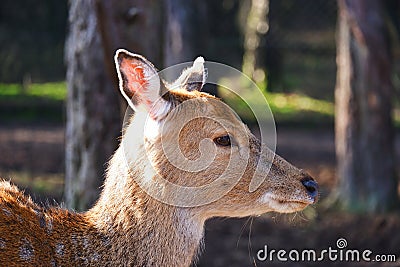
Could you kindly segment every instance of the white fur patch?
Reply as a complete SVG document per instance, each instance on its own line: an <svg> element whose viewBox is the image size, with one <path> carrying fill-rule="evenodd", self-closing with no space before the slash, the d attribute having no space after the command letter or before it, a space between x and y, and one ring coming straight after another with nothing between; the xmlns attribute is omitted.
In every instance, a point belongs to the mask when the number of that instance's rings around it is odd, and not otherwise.
<svg viewBox="0 0 400 267"><path fill-rule="evenodd" d="M28 239L23 238L25 239L22 239L22 244L19 249L19 255L21 260L27 261L31 260L34 256L34 249Z"/></svg>
<svg viewBox="0 0 400 267"><path fill-rule="evenodd" d="M288 200L283 199L281 200L275 196L276 195L270 192L266 192L268 193L263 194L258 201L262 204L264 204L268 205L268 207L274 211L282 213L288 213L296 211L302 209L306 204L307 200L303 200L304 201L293 199L286 199ZM307 204L312 204L312 200L308 200L310 203Z"/></svg>
<svg viewBox="0 0 400 267"><path fill-rule="evenodd" d="M268 192L264 194L260 197L259 202L263 204L270 204L273 200L274 202L273 196L274 195L270 192Z"/></svg>
<svg viewBox="0 0 400 267"><path fill-rule="evenodd" d="M172 105L171 104L171 103L163 99L161 98L163 97L158 97L160 98L156 100L151 108L150 113L154 119L159 120L163 119L168 113L170 110Z"/></svg>
<svg viewBox="0 0 400 267"><path fill-rule="evenodd" d="M58 257L63 257L64 255L64 253L65 247L63 243L57 243L55 249L55 251Z"/></svg>
<svg viewBox="0 0 400 267"><path fill-rule="evenodd" d="M160 122L149 117L146 120L144 130L144 136L149 139L152 140L154 140L159 136L160 132L160 128L161 124Z"/></svg>
<svg viewBox="0 0 400 267"><path fill-rule="evenodd" d="M262 204L267 204L269 208L273 210L274 211L280 212L284 212L290 207L287 207L287 204L282 202L277 201L273 193L269 192L268 192L264 194L263 194L259 200ZM290 210L286 211L289 212L290 212Z"/></svg>
<svg viewBox="0 0 400 267"><path fill-rule="evenodd" d="M7 217L11 216L12 212L11 214L11 211L7 210L9 209L3 208L2 209L3 212Z"/></svg>
<svg viewBox="0 0 400 267"><path fill-rule="evenodd" d="M192 238L198 242L202 239L204 231L204 222L197 219L199 218L193 218L193 214L190 213L189 209L183 209L178 209L177 210L176 214L178 223L177 224L178 229L177 230L185 236L189 238Z"/></svg>

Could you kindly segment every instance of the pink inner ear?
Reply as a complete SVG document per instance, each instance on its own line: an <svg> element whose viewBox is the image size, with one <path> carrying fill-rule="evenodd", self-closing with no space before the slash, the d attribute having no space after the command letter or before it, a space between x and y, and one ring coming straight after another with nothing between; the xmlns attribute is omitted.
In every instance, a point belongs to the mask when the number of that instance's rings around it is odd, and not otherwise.
<svg viewBox="0 0 400 267"><path fill-rule="evenodd" d="M130 91L125 93L130 97L131 97L139 90L144 90L147 81L145 76L143 67L127 59L123 59L121 63L120 64L120 68L126 78L128 83L126 87L123 89L128 90Z"/></svg>

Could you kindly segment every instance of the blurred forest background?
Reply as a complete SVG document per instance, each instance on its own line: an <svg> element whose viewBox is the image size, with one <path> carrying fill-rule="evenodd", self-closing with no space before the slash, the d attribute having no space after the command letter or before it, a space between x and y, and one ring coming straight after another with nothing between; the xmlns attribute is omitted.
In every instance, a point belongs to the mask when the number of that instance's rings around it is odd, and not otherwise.
<svg viewBox="0 0 400 267"><path fill-rule="evenodd" d="M128 1L85 0L65 1L2 0L0 7L0 177L13 180L39 201L53 200L82 211L94 202L101 184L106 162L116 147L125 107L118 93L113 58L116 49L122 47L144 55L160 69L178 63L192 60L200 54L207 60L224 63L241 70L253 78L266 95L275 118L277 127L277 153L292 163L308 171L319 182L321 189L321 202L299 214L286 216L270 214L254 220L211 220L206 227L206 250L197 266L255 266L265 266L254 259L256 251L266 245L276 248L326 248L334 245L338 237L345 237L351 246L399 256L400 238L400 219L398 211L398 180L400 153L400 103L400 0L372 1L298 0L146 1ZM234 98L225 100L240 112L242 103ZM338 69L339 63L350 59L352 68ZM356 78L346 83L345 73L352 73ZM347 58L338 56L339 51L349 51ZM375 96L380 104L371 104L370 95ZM372 263L367 266L397 266ZM349 92L350 97L344 100L342 92ZM360 40L356 28L364 35ZM310 266L302 263L292 266ZM365 57L365 51L373 56Z"/></svg>

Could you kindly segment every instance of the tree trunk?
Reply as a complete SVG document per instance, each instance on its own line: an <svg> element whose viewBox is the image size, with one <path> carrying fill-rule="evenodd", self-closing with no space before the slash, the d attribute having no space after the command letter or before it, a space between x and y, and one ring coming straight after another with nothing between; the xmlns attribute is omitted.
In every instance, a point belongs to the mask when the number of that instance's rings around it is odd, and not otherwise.
<svg viewBox="0 0 400 267"><path fill-rule="evenodd" d="M120 103L116 73L113 58L116 49L123 48L143 55L160 68L181 62L193 60L195 56L194 47L202 46L198 36L202 23L196 23L204 19L204 4L200 2L191 2L181 1L181 5L172 1L120 0L76 0L70 2L70 13L69 18L70 30L66 45L67 79L68 87L66 141L66 162L65 195L67 207L77 210L87 209L97 199L105 169L105 164L117 146L117 138L121 130L121 120L120 105L123 116L125 112L126 105Z"/></svg>
<svg viewBox="0 0 400 267"><path fill-rule="evenodd" d="M197 54L198 47L203 42L204 34L200 31L204 30L206 20L205 19L205 1L179 0L168 0L165 2L166 12L166 16L164 54L164 63L166 67L185 62L193 61Z"/></svg>
<svg viewBox="0 0 400 267"><path fill-rule="evenodd" d="M113 56L117 48L124 48L136 53L144 55L149 60L159 67L162 67L163 61L163 34L165 17L164 10L164 1L156 0L96 0L96 11L98 18L100 32L105 55L111 55L111 66L109 70L116 79L116 73L114 65Z"/></svg>
<svg viewBox="0 0 400 267"><path fill-rule="evenodd" d="M242 70L246 75L254 79L258 83L265 79L265 71L259 58L260 47L261 37L267 33L269 29L269 26L267 18L269 11L269 0L252 0L249 9L244 27L244 50ZM245 1L244 4L248 4Z"/></svg>
<svg viewBox="0 0 400 267"><path fill-rule="evenodd" d="M121 128L121 124L118 99L115 88L106 73L105 64L95 11L95 0L75 0L70 2L69 17L70 28L66 45L67 81L68 89L66 135L66 165L65 188L65 199L67 207L79 210L87 209L97 199L100 187L103 181L105 164L117 146L117 138Z"/></svg>
<svg viewBox="0 0 400 267"><path fill-rule="evenodd" d="M336 152L338 161L339 189L340 200L348 210L364 212L382 212L395 208L398 204L397 185L394 168L393 135L393 127L391 115L391 99L393 90L390 77L391 69L391 58L388 39L388 33L383 18L383 2L372 0L338 0L339 7L338 20L337 51L337 78L335 94L336 104Z"/></svg>
<svg viewBox="0 0 400 267"><path fill-rule="evenodd" d="M207 1L183 0L165 0L165 16L163 54L163 59L164 67L169 67L180 63L192 61L198 56L204 56L206 61L211 59L207 57L207 52L209 48L207 45L208 37L208 32L207 5ZM216 85L210 84L206 84L203 91L216 95L218 94ZM177 77L167 77L172 79Z"/></svg>
<svg viewBox="0 0 400 267"><path fill-rule="evenodd" d="M119 93L116 73L113 57L117 48L124 48L143 55L159 66L163 66L163 35L165 28L162 1L130 0L76 0L70 2L70 9L69 18L70 30L66 45L67 81L68 89L66 138L66 161L65 198L67 207L77 210L86 210L98 197L99 189L102 184L106 164L117 145L117 138L121 131L122 119L126 109L125 101L120 102L122 98Z"/></svg>

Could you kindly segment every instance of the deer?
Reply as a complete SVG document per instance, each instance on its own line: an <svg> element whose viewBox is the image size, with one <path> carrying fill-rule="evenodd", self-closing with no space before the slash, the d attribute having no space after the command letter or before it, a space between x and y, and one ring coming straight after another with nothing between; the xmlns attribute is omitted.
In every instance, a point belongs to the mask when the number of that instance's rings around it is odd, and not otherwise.
<svg viewBox="0 0 400 267"><path fill-rule="evenodd" d="M174 83L169 84L160 78L155 67L142 56L119 48L114 57L122 95L134 112L123 131L120 145L109 162L102 191L97 202L87 212L76 212L56 206L44 207L34 202L14 185L4 179L0 183L0 266L189 266L198 259L203 246L204 226L207 220L214 217L238 217L255 216L270 212L289 213L299 211L316 202L318 197L318 184L308 173L295 167L268 149L262 149L262 144L236 114L218 98L202 91L207 77L203 57L198 57L191 67L184 70ZM249 185L254 177L262 178L262 183L254 190L249 190ZM178 189L202 188L198 198L189 190L182 191ZM218 179L223 181L205 189L203 185L211 184ZM170 190L166 190L171 183L177 186ZM188 161L177 166L183 157ZM193 199L197 200L185 206L185 202ZM268 173L265 168L256 167L269 166ZM230 180L238 181L230 186ZM224 173L223 180L219 178Z"/></svg>

